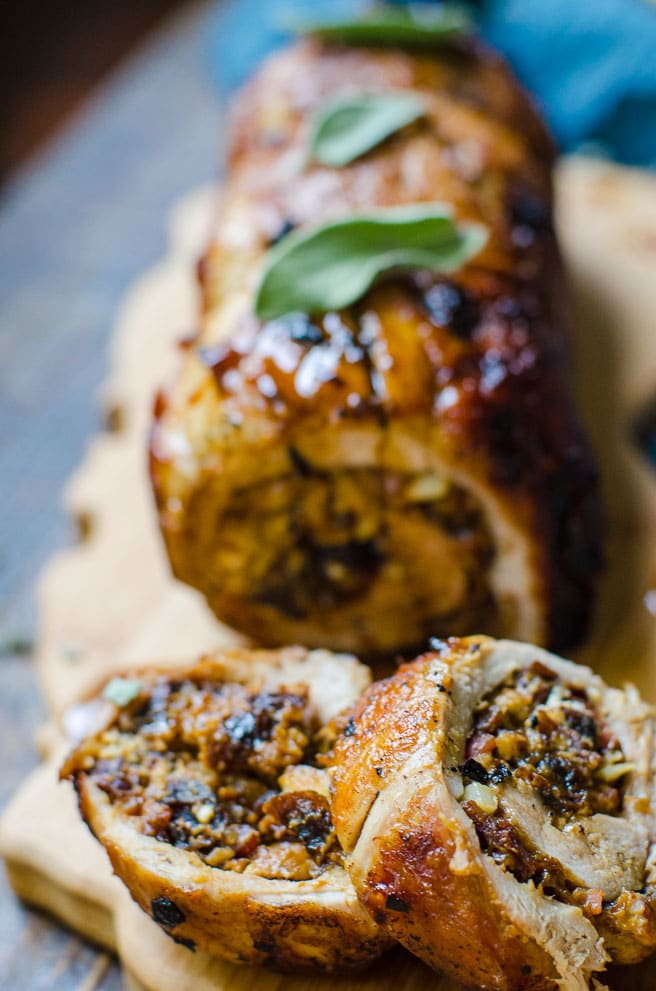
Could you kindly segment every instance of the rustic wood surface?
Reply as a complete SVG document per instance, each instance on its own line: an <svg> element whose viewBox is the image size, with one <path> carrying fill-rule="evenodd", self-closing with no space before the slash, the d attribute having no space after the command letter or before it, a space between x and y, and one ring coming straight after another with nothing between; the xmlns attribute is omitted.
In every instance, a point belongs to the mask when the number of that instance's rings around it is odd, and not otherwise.
<svg viewBox="0 0 656 991"><path fill-rule="evenodd" d="M35 26L34 9L20 0L4 0L0 7L0 37L4 43L0 69L0 86L3 96L0 106L0 184L61 127L63 120L72 115L86 97L128 53L133 53L172 10L178 9L188 0L135 0L128 4L118 4L113 0L52 0L40 5L38 22Z"/></svg>
<svg viewBox="0 0 656 991"><path fill-rule="evenodd" d="M94 393L107 368L106 347L116 309L130 281L163 253L169 206L187 189L214 176L219 148L219 102L205 70L208 3L196 3L157 35L86 103L64 133L6 187L0 205L0 503L0 724L0 808L4 806L38 759L33 736L45 715L29 654L35 634L34 580L46 557L69 541L74 528L60 507L59 493L101 418ZM4 991L120 991L125 985L114 961L42 914L24 909L10 890L0 867L0 988Z"/></svg>
<svg viewBox="0 0 656 991"><path fill-rule="evenodd" d="M0 799L3 806L37 758L31 741L45 714L26 653L35 629L31 589L38 565L72 533L55 497L97 421L91 397L102 376L110 317L131 279L161 253L166 207L177 195L213 173L216 156L216 103L200 69L205 7L198 7L148 50L89 109L76 129L11 191L0 214L0 489L4 511L0 520L0 732L3 758ZM631 439L634 420L653 399L656 371L652 316L656 309L656 187L652 178L573 161L559 180L561 223L573 278L577 329L575 352L579 393L603 462L611 532L610 564L595 636L583 655L614 681L630 676L656 701L653 660L656 655L656 476ZM122 370L103 392L115 409L139 385L127 489L135 494L129 521L159 563L149 587L124 563L117 583L121 546L111 541L113 568L78 577L71 603L66 568L78 569L81 551L75 548L56 559L45 575L40 646L40 677L51 711L60 712L114 663L162 654L174 659L225 637L195 593L168 582L152 523L138 438L150 400L150 383L166 371L149 360L164 351L159 340L115 354ZM122 905L122 931L134 964L125 983L109 954L95 949L39 914L24 910L7 890L0 887L0 988L7 991L118 991L125 986L152 991L242 987L244 972L200 960L190 970L186 954L162 937L121 893L104 898ZM103 863L101 852L58 797L50 808L42 798L55 791L54 766L45 765L41 778L12 805L3 828L17 888L98 940L114 946L110 917L102 911L103 893L117 888ZM193 320L192 260L207 216L207 193L199 193L174 218L177 262L160 264L124 305L121 327L158 327L158 312L173 334L183 336ZM113 477L116 434L95 441L85 471L69 486L67 502L86 530ZM391 967L395 989L437 983L424 970ZM83 875L76 895L65 897L77 860L90 868L96 884ZM155 988L142 956L145 949L167 971ZM256 973L252 985L270 991L292 983ZM383 987L383 969L356 986ZM156 290L164 284L175 287L164 308ZM42 748L52 747L56 735L40 731ZM88 546L103 535L91 522ZM646 970L639 979L645 990L655 984ZM86 884L96 899L79 899ZM70 867L66 882L56 871Z"/></svg>

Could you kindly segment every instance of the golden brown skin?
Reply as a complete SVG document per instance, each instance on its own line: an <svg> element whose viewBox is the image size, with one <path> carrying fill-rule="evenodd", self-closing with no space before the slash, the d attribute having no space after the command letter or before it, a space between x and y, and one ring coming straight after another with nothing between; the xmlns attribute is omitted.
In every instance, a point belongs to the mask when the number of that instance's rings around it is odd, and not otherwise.
<svg viewBox="0 0 656 991"><path fill-rule="evenodd" d="M175 575L203 591L217 616L269 645L295 641L364 653L389 653L425 642L429 635L487 631L561 647L579 640L586 627L599 565L599 510L595 467L575 414L565 368L565 322L561 270L551 222L551 144L530 104L503 61L474 42L432 54L332 46L305 41L269 60L235 103L227 186L214 238L201 266L203 325L171 392L158 398L151 448L151 469L163 534ZM344 312L258 323L251 310L264 252L284 231L380 207L435 200L450 204L457 218L487 225L489 242L473 261L449 279L422 273L385 281ZM346 168L301 167L310 115L316 107L344 91L389 89L420 93L428 114Z"/></svg>
<svg viewBox="0 0 656 991"><path fill-rule="evenodd" d="M656 949L656 901L654 886L654 715L633 690L608 689L591 671L524 644L473 637L453 640L401 667L391 679L373 684L356 705L335 751L332 815L354 885L371 915L408 949L466 986L499 991L586 991L592 976L604 970L607 961L635 963ZM559 818L545 796L544 779L523 780L513 766L472 794L470 775L482 772L494 752L492 733L471 735L475 710L512 673L528 671L532 679L534 666L553 675L553 685L568 686L576 701L534 709L540 727L548 712L555 713L552 727L569 718L571 740L578 741L579 728L595 739L581 757L600 766L623 755L629 767L617 779L622 805L611 814L591 814L590 807ZM601 778L592 778L592 808L601 806L613 789ZM578 773L551 759L549 764L573 792ZM496 824L496 847L484 847L482 827ZM595 714L595 731L581 708L584 692ZM531 862L532 878L521 877L522 864ZM474 738L478 747L474 768L470 762ZM491 800L485 812L475 803Z"/></svg>
<svg viewBox="0 0 656 991"><path fill-rule="evenodd" d="M145 728L130 732L128 728L155 696L161 701L164 692L192 682L201 686L246 686L250 692L308 692L313 720L324 724L355 699L369 681L369 671L352 657L289 648L276 652L240 650L211 655L198 664L176 670L139 672L141 694L122 709L98 699L89 703L89 711L97 721L96 730L76 747L61 772L74 781L83 818L107 851L114 870L135 900L177 943L235 962L264 964L291 971L346 970L363 966L379 955L391 942L359 903L336 849L302 880L293 880L295 865L307 866L308 857L300 842L274 841L245 853L238 865L217 859L214 867L211 848L190 849L209 826L208 803L230 803L218 790L233 787L230 771L230 750L249 745L250 716L234 715L228 751L212 755L214 729L203 737L203 726L216 717L216 709L201 710L203 695L187 695L180 726L186 726L186 741L171 744L166 733L152 729L150 708ZM186 803L177 825L177 843L165 839L171 808L177 815L186 789L213 780L214 769L218 775L217 791L193 804ZM321 805L326 799L309 791L308 775L325 775L325 771L296 766L290 757L286 774L305 772L300 782L303 797ZM261 769L277 736L267 733L253 751L256 767ZM162 773L167 761L187 761L164 781L164 792L176 798L162 798ZM259 789L262 774L240 771L236 776ZM275 795L296 790L266 778L266 786ZM281 738L275 746L293 746L299 732L293 730L288 739ZM147 753L133 747L146 735ZM222 732L219 719L215 740ZM220 763L229 754L226 768Z"/></svg>

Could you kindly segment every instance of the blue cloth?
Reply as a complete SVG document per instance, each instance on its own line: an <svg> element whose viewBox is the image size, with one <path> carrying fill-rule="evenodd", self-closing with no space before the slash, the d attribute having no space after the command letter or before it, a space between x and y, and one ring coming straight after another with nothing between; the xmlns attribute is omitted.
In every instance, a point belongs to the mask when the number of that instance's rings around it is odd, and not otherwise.
<svg viewBox="0 0 656 991"><path fill-rule="evenodd" d="M617 159L639 165L656 166L656 5L648 0L491 0L481 5L480 27L484 36L508 57L516 72L540 104L560 145L566 150L588 142L598 143Z"/></svg>
<svg viewBox="0 0 656 991"><path fill-rule="evenodd" d="M566 150L593 143L610 156L632 164L656 167L656 4L647 0L481 0L473 4L483 36L508 57L516 72L537 99L561 147ZM266 53L289 38L281 26L293 13L305 12L310 18L348 13L367 6L366 0L296 0L278 3L273 0L224 0L212 18L209 46L210 61L216 79L224 90L233 88L247 76Z"/></svg>
<svg viewBox="0 0 656 991"><path fill-rule="evenodd" d="M321 16L331 17L352 14L369 6L370 0L288 0L224 0L217 7L210 26L209 45L210 66L214 77L223 92L229 91L242 83L264 57L275 48L289 42L290 34L284 25L297 17L318 20Z"/></svg>

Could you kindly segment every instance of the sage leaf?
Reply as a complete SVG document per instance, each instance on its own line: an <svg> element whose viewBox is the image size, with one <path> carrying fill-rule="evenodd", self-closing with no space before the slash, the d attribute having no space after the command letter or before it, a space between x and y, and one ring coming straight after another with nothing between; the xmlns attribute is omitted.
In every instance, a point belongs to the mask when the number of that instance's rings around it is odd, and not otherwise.
<svg viewBox="0 0 656 991"><path fill-rule="evenodd" d="M319 110L313 121L309 143L309 156L325 165L339 167L346 165L378 145L389 136L422 116L426 110L423 101L413 93L391 92L376 94L357 94L333 101Z"/></svg>
<svg viewBox="0 0 656 991"><path fill-rule="evenodd" d="M107 683L103 691L103 697L108 701L119 707L123 707L127 705L137 697L141 691L141 684L138 680L120 677L115 677Z"/></svg>
<svg viewBox="0 0 656 991"><path fill-rule="evenodd" d="M271 320L292 312L315 314L346 307L362 297L378 277L391 271L418 268L439 272L453 272L480 251L487 239L487 230L479 224L457 224L444 204L423 203L380 210L372 214L348 217L311 230L298 230L288 235L267 253L255 300L255 313L262 320Z"/></svg>
<svg viewBox="0 0 656 991"><path fill-rule="evenodd" d="M354 44L430 48L447 43L458 37L472 32L474 25L471 17L465 9L456 4L446 3L442 4L416 4L405 7L393 5L380 5L364 11L360 17L349 17L324 20L295 22L290 25L292 31L299 34L311 34L325 40Z"/></svg>

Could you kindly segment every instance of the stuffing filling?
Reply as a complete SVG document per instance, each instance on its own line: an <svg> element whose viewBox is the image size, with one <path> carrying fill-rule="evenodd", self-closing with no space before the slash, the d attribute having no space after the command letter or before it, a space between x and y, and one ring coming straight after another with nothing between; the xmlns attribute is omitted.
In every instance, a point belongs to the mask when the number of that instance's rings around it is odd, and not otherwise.
<svg viewBox="0 0 656 991"><path fill-rule="evenodd" d="M146 688L139 685L137 695L121 707L112 725L76 749L63 773L87 775L123 816L129 817L137 830L160 841L197 854L208 866L273 878L304 880L315 877L343 858L330 818L327 765L334 732L320 724L303 685L289 690L253 692L241 685L189 679L174 681L161 678Z"/></svg>
<svg viewBox="0 0 656 991"><path fill-rule="evenodd" d="M398 594L428 620L427 632L453 635L482 625L493 633L496 612L487 576L494 557L494 544L477 501L470 495L432 472L416 475L403 475L367 469L320 473L308 466L294 449L290 448L291 474L238 492L221 521L221 543L216 547L212 573L220 577L221 592L267 604L298 620L325 609L330 609L386 586L391 596Z"/></svg>
<svg viewBox="0 0 656 991"><path fill-rule="evenodd" d="M511 872L520 882L532 882L546 894L580 906L591 916L602 913L602 893L572 884L559 861L536 849L523 833L521 825L505 816L502 807L503 788L510 782L526 782L540 797L551 823L560 830L570 822L599 813L612 816L621 814L623 803L623 785L633 766L626 761L620 745L585 691L562 682L549 668L539 662L513 673L480 702L475 711L472 731L466 744L466 760L460 768L464 785L463 808L473 821L483 850L504 870Z"/></svg>

